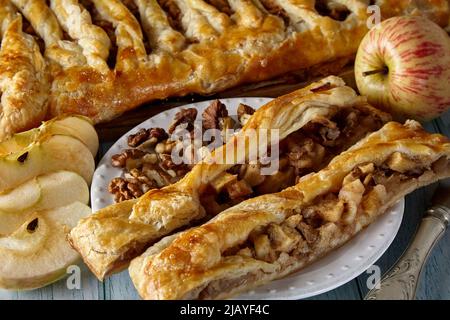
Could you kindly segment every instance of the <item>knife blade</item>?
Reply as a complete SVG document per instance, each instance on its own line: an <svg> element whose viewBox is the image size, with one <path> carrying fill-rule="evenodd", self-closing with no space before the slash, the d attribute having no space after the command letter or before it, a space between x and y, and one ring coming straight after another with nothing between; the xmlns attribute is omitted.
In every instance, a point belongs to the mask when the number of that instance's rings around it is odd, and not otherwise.
<svg viewBox="0 0 450 320"><path fill-rule="evenodd" d="M405 252L389 271L383 277L375 287L369 291L365 298L367 300L408 300L415 299L416 292L422 270L429 255L433 248L445 232L450 222L450 179L439 181L439 184L432 197L432 205L426 212L421 222L414 239Z"/></svg>

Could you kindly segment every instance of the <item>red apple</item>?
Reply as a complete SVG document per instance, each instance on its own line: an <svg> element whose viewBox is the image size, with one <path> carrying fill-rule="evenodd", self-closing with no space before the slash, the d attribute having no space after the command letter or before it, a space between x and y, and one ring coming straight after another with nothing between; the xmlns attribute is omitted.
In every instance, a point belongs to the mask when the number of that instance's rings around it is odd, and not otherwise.
<svg viewBox="0 0 450 320"><path fill-rule="evenodd" d="M402 120L409 118L425 121L437 117L450 108L450 39L447 33L437 25L424 17L412 16L408 17L396 17L388 19L372 28L363 39L358 50L355 63L355 78L360 93L366 96L371 104L392 113L397 119Z"/></svg>

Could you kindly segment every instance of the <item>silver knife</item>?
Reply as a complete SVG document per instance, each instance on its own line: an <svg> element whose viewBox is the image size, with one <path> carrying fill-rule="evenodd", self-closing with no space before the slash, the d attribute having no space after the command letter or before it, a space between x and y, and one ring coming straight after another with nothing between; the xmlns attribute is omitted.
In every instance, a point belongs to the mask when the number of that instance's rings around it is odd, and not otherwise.
<svg viewBox="0 0 450 320"><path fill-rule="evenodd" d="M416 291L422 270L428 257L434 246L439 240L445 232L449 224L450 218L450 180L440 182L433 196L432 203L432 207L427 210L422 220L414 239L408 248L393 267L383 277L375 288L369 291L365 298L367 300L408 300L415 299Z"/></svg>

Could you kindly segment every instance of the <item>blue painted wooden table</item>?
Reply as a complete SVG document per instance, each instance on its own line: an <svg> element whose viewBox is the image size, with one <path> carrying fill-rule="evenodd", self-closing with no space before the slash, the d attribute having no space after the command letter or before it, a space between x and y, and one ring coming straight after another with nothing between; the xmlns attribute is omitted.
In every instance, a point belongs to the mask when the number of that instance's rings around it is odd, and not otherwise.
<svg viewBox="0 0 450 320"><path fill-rule="evenodd" d="M127 299L139 299L126 271L109 278L102 283L96 280L86 267L82 267L81 290L68 290L65 279L42 289L25 292L10 292L0 291L0 299L97 299L104 300ZM450 299L450 232L447 232L436 246L429 258L422 275L417 294L417 299ZM433 191L433 185L416 191L406 197L406 205L402 225L393 243L386 252L376 263L381 269L382 273L386 272L402 254L413 237L423 213L427 207ZM368 274L363 274L344 285L326 293L310 298L311 299L362 299L368 290L366 283ZM433 122L424 125L429 132L441 132L450 138L450 111L446 114ZM112 142L104 141L101 146L99 153L99 159L109 148Z"/></svg>

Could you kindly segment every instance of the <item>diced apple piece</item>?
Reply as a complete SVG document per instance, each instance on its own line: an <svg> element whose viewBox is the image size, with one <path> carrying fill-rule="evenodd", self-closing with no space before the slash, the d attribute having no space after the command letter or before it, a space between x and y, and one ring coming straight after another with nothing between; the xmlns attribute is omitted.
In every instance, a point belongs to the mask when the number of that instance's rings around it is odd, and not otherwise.
<svg viewBox="0 0 450 320"><path fill-rule="evenodd" d="M27 219L37 211L51 209L67 205L77 201L87 205L89 201L89 189L84 179L76 173L67 171L60 171L53 173L45 174L27 182L5 195L0 197L0 205L3 201L4 206L0 208L0 235L9 234L15 230ZM32 190L28 187L30 194L36 194L36 189L39 195L36 202L27 207L22 203L29 195L22 196L16 191L26 185L31 185L36 188ZM21 206L22 210L17 209Z"/></svg>
<svg viewBox="0 0 450 320"><path fill-rule="evenodd" d="M0 192L14 188L34 177L43 174L60 170L64 170L76 172L83 177L88 184L90 184L95 167L94 159L91 153L85 145L75 138L62 135L55 135L49 137L45 140L33 143L27 148L19 152L0 157Z"/></svg>
<svg viewBox="0 0 450 320"><path fill-rule="evenodd" d="M67 206L40 212L31 218L16 232L7 237L0 238L0 287L6 289L23 290L39 288L49 284L65 276L67 267L77 263L79 256L77 252L71 248L66 239L68 233L77 223L82 218L91 214L91 209L78 201Z"/></svg>

